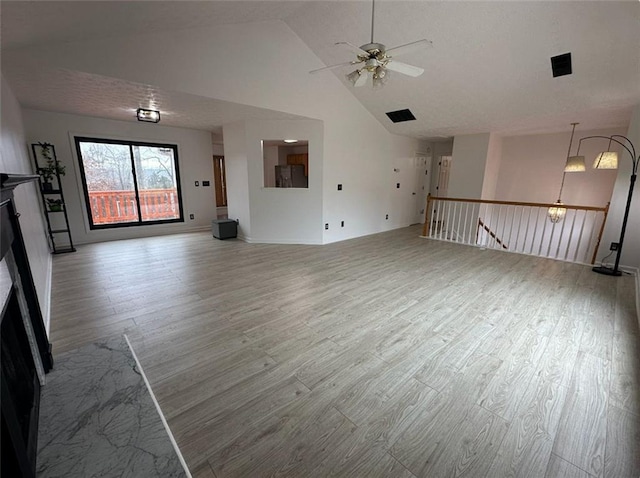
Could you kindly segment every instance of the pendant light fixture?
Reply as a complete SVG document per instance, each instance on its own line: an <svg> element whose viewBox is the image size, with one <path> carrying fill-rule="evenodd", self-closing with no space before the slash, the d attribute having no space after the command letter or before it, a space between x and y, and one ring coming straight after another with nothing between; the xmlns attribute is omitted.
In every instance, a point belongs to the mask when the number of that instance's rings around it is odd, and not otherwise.
<svg viewBox="0 0 640 478"><path fill-rule="evenodd" d="M548 212L548 216L550 221L555 224L563 220L566 215L567 209L563 207L562 208L563 204L559 198L553 207L549 207Z"/></svg>
<svg viewBox="0 0 640 478"><path fill-rule="evenodd" d="M572 131L568 150L566 164L563 173L558 199L554 204L554 206L548 208L548 216L550 221L555 224L563 220L567 213L567 209L563 207L561 197L567 172L582 172L586 171L585 160L584 156L570 156L572 144L576 126L580 123L571 123L572 127Z"/></svg>
<svg viewBox="0 0 640 478"><path fill-rule="evenodd" d="M574 137L575 127L580 123L571 123L573 127L570 140L569 149L567 155L567 159L565 167L564 172L582 172L586 171L585 158L584 156L580 156L578 151L576 156L570 156L573 137Z"/></svg>

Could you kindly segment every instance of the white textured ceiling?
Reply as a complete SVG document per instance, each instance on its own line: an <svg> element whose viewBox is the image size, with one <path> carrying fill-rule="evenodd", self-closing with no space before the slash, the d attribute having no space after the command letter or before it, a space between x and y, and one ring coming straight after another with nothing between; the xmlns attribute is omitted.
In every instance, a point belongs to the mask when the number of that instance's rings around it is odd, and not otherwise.
<svg viewBox="0 0 640 478"><path fill-rule="evenodd" d="M49 68L26 62L14 65L5 73L23 107L35 109L101 117L115 120L132 121L136 119L136 108L156 109L161 111L161 125L204 130L221 133L222 124L251 119L300 119L300 116L177 92L169 92L150 85L146 85L70 70Z"/></svg>
<svg viewBox="0 0 640 478"><path fill-rule="evenodd" d="M166 31L204 27L213 25L232 24L282 19L303 6L305 2L298 1L254 0L194 1L177 0L165 1L146 0L142 1L113 0L107 1L94 0L66 1L3 1L1 5L2 13L2 48L12 48L56 42L73 41L155 31Z"/></svg>
<svg viewBox="0 0 640 478"><path fill-rule="evenodd" d="M348 86L368 110L392 132L422 138L450 137L454 135L493 131L510 135L568 130L571 121L579 121L584 129L627 126L633 105L640 102L640 2L441 2L380 0L376 2L375 40L390 47L422 38L433 40L433 48L403 57L402 61L423 67L427 72L417 79L395 74L381 91ZM282 19L326 65L351 60L349 53L333 46L336 41L348 41L359 45L369 41L371 6L370 1L177 1L2 2L2 49L156 30L166 31L212 25ZM15 65L2 69L23 104L35 108L109 117L118 114L110 104L132 105L131 100L143 101L146 86L59 70L35 79ZM171 92L153 90L164 111L169 104L176 114L163 116L163 124L213 130L224 122L247 115L278 115L249 107L229 104L212 114L213 109L201 106L209 100ZM574 74L552 79L549 57L571 51ZM383 112L410 107L418 121L392 125ZM348 68L320 73L343 78ZM74 101L78 89L85 92L83 101ZM109 104L100 98L108 90Z"/></svg>
<svg viewBox="0 0 640 478"><path fill-rule="evenodd" d="M390 47L424 38L433 41L432 48L405 56L400 60L425 68L425 73L416 79L395 73L381 92L365 87L352 89L355 96L392 132L420 137L453 135L494 131L509 133L545 132L571 128L569 122L579 121L583 129L627 125L630 117L632 106L640 102L640 2L464 2L378 1L376 5L374 40ZM370 42L371 2L315 2L292 13L286 22L326 65L350 61L350 53L332 45L338 41L346 41L359 45ZM572 52L573 75L552 78L550 56ZM393 125L383 113L410 107L418 121ZM347 83L343 76L354 68L345 67L332 71Z"/></svg>

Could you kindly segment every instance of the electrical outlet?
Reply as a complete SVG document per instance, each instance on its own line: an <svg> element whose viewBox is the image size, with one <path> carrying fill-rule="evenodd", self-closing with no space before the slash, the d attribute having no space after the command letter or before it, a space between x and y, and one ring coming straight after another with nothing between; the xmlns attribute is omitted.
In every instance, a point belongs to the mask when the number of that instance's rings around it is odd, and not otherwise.
<svg viewBox="0 0 640 478"><path fill-rule="evenodd" d="M325 223L325 228L324 226L325 230L327 230L329 229L329 224L327 223Z"/></svg>
<svg viewBox="0 0 640 478"><path fill-rule="evenodd" d="M344 227L344 221L341 221L341 227Z"/></svg>
<svg viewBox="0 0 640 478"><path fill-rule="evenodd" d="M389 216L390 215L386 214L385 219L388 220Z"/></svg>
<svg viewBox="0 0 640 478"><path fill-rule="evenodd" d="M397 183L396 185L396 189L397 187L399 190L400 186L400 183Z"/></svg>
<svg viewBox="0 0 640 478"><path fill-rule="evenodd" d="M195 187L199 187L199 181L195 181Z"/></svg>
<svg viewBox="0 0 640 478"><path fill-rule="evenodd" d="M611 242L610 247L610 251L617 251L619 248L619 243L615 242Z"/></svg>
<svg viewBox="0 0 640 478"><path fill-rule="evenodd" d="M342 190L342 184L338 184L337 186L337 190L340 191Z"/></svg>
<svg viewBox="0 0 640 478"><path fill-rule="evenodd" d="M195 216L194 218L194 214L190 214L190 216L189 214L190 220L194 220Z"/></svg>
<svg viewBox="0 0 640 478"><path fill-rule="evenodd" d="M203 187L210 187L210 181L206 180L203 180L202 183Z"/></svg>

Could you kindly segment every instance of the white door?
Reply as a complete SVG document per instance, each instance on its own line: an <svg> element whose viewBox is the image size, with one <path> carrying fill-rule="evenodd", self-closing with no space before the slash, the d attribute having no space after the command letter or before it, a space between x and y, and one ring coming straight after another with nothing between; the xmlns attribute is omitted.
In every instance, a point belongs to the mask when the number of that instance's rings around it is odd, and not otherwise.
<svg viewBox="0 0 640 478"><path fill-rule="evenodd" d="M438 181L436 187L435 195L438 197L447 197L448 193L448 186L452 156L441 156L438 162Z"/></svg>
<svg viewBox="0 0 640 478"><path fill-rule="evenodd" d="M424 223L425 216L426 202L430 190L431 174L431 167L432 159L430 155L427 154L423 155L417 155L414 159L414 181L413 195L415 199L415 216L413 222L415 224L420 224Z"/></svg>

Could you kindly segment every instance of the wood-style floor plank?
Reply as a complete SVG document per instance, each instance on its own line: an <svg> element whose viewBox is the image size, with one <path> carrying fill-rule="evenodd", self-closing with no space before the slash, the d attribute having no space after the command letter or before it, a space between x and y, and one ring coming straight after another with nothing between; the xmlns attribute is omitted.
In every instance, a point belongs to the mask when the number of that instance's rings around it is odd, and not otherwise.
<svg viewBox="0 0 640 478"><path fill-rule="evenodd" d="M544 476L550 459L552 448L560 417L567 396L567 388L555 382L539 377L531 382L528 388L518 415L510 421L509 429L502 442L487 476L497 477Z"/></svg>
<svg viewBox="0 0 640 478"><path fill-rule="evenodd" d="M640 415L635 415L624 410L609 405L607 417L608 421L607 426L607 443L612 443L614 446L607 446L604 466L606 475L613 477L627 477L631 478L640 476L640 431L638 427L640 423Z"/></svg>
<svg viewBox="0 0 640 478"><path fill-rule="evenodd" d="M545 478L591 478L592 475L561 458L556 455L552 454L550 459Z"/></svg>
<svg viewBox="0 0 640 478"><path fill-rule="evenodd" d="M553 453L595 476L603 476L606 438L609 377L610 366L608 361L580 351L575 365L574 374L568 393L554 445Z"/></svg>
<svg viewBox="0 0 640 478"><path fill-rule="evenodd" d="M595 275L589 267L418 238L420 228L413 227L323 246L267 245L215 240L207 233L185 234L80 246L75 254L54 256L51 334L55 354L101 339L127 333L193 475L199 478L231 476L354 476L406 478L448 476L622 477L637 470L640 405L640 334L635 307L634 278Z"/></svg>

